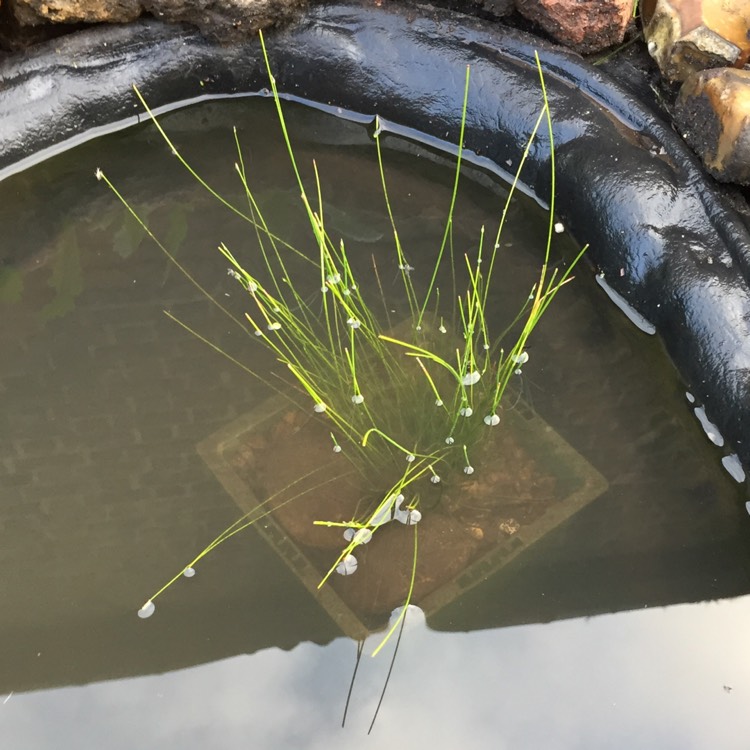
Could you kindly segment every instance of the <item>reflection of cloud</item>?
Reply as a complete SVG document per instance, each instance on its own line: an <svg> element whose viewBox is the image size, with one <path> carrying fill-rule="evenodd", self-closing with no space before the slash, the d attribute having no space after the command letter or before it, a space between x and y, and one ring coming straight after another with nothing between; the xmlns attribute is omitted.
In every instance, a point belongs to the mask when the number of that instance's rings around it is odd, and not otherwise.
<svg viewBox="0 0 750 750"><path fill-rule="evenodd" d="M750 597L716 603L680 606L553 623L460 634L436 633L417 622L406 628L389 689L372 737L364 738L389 665L389 647L374 661L368 655L378 642L374 636L365 647L345 731L339 725L356 652L355 644L342 638L325 647L303 644L289 652L273 649L168 674L14 696L0 708L0 746L13 750L105 748L109 750L239 748L342 750L365 740L371 748L400 748L426 745L433 750L620 748L643 748L691 750L746 748L750 729L750 655L745 645L750 626Z"/></svg>

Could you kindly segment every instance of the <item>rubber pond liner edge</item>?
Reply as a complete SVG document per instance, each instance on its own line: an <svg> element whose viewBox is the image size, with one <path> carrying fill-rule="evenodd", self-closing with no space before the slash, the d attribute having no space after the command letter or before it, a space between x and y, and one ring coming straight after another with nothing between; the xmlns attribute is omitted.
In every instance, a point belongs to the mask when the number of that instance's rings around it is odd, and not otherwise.
<svg viewBox="0 0 750 750"><path fill-rule="evenodd" d="M471 64L472 74L465 142L478 164L501 173L514 168L540 106L539 82L534 60L535 49L541 57L553 121L557 172L557 216L581 243L590 243L589 257L609 293L635 310L640 327L659 334L690 391L726 440L725 453L735 452L745 467L750 467L750 234L744 219L727 204L671 127L615 82L574 54L515 30L487 26L473 18L426 6L373 6L355 1L315 6L297 24L267 36L272 66L281 94L368 124L378 114L387 129L444 149L458 138L465 65ZM144 20L128 25L91 28L0 61L0 179L88 139L137 123L143 115L131 87L136 83L151 106L164 111L213 97L270 93L257 40L226 47L208 41L193 29ZM550 199L549 142L542 132L533 147L523 173L524 186L544 204Z"/></svg>

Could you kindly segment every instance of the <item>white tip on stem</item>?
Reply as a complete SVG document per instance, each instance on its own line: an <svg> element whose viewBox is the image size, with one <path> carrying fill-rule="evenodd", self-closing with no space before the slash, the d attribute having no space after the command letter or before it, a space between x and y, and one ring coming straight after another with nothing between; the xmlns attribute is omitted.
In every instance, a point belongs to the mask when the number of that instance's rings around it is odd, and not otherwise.
<svg viewBox="0 0 750 750"><path fill-rule="evenodd" d="M146 619L152 616L155 610L155 606L153 602L149 599L138 611L138 617L142 619Z"/></svg>
<svg viewBox="0 0 750 750"><path fill-rule="evenodd" d="M358 565L356 557L350 553L337 565L336 572L341 575L347 576L356 572Z"/></svg>

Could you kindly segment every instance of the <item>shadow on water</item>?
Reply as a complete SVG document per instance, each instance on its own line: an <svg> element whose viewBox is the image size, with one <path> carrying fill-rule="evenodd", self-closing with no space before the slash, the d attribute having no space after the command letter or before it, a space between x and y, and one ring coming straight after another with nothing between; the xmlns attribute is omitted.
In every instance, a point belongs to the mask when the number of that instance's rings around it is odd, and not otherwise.
<svg viewBox="0 0 750 750"><path fill-rule="evenodd" d="M235 249L252 246L250 228L231 224L210 200L195 191L151 128L141 128L93 142L2 183L0 201L6 240L0 258L0 473L1 649L0 695L14 694L0 709L0 735L14 739L8 747L60 747L55 736L80 706L97 716L83 734L92 743L98 732L114 738L108 747L133 747L127 720L106 707L116 702L146 721L138 746L157 746L160 732L182 738L194 715L206 736L250 732L271 746L333 747L356 650L268 546L252 531L226 545L200 565L196 577L172 588L146 623L135 616L144 599L239 515L237 508L197 456L196 444L265 398L265 388L176 327L161 312L166 308L255 369L273 363L176 272L93 175L100 165L211 292L240 316L245 307L215 248L220 240ZM599 289L584 266L535 334L523 380L525 399L609 481L606 493L517 559L421 625L406 627L382 736L433 736L441 723L425 705L454 707L444 735L467 747L466 733L507 737L513 747L537 747L528 706L544 705L553 728L565 709L587 748L624 730L619 712L594 720L569 696L590 697L610 672L591 666L609 660L615 692L633 715L650 716L649 695L639 695L625 649L637 650L639 670L649 671L649 648L659 648L671 670L693 633L704 627L705 642L691 642L697 669L690 675L654 679L665 690L699 690L703 668L726 662L711 655L723 637L731 651L750 622L749 532L742 491L721 468L721 454L706 438L658 341L635 330ZM237 101L178 112L164 118L179 147L202 172L238 197L230 126L237 123L249 157L251 178L273 219L299 244L307 241L293 221L295 198L285 161L267 135L276 129L271 108ZM385 269L390 246L371 143L363 130L299 109L292 133L301 160L314 153L321 169L331 225L368 266L373 253ZM426 153L393 141L387 153L389 186L399 213L401 238L416 269L429 267L450 195L451 169ZM516 310L535 280L544 247L544 218L539 208L524 199L514 203L491 309L498 319ZM504 189L463 182L456 244L461 252L474 246L478 227L496 218ZM364 723L381 686L387 660L366 662L347 725ZM739 707L729 713L708 701L700 724L750 728ZM644 747L662 735L677 743L682 734L676 724L646 724ZM600 614L734 598L735 602L581 619ZM745 657L731 690L750 690L750 665ZM556 251L566 257L575 249L571 238L559 236ZM508 681L501 684L486 659L490 652ZM493 690L505 709L497 714L485 697ZM297 710L301 735L293 732L292 710ZM50 689L87 684L76 692ZM571 695L550 694L556 683Z"/></svg>

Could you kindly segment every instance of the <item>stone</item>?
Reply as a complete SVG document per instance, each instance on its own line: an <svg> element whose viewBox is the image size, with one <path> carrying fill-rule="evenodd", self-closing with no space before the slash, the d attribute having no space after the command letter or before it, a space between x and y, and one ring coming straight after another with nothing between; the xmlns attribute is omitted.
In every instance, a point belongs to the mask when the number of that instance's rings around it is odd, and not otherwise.
<svg viewBox="0 0 750 750"><path fill-rule="evenodd" d="M730 67L703 71L693 74L683 83L675 106L675 120L685 139L701 158L707 170L716 178L722 181L750 185L750 70L737 70Z"/></svg>
<svg viewBox="0 0 750 750"><path fill-rule="evenodd" d="M11 0L14 17L25 27L48 23L122 23L133 21L145 12L169 22L183 22L196 26L206 35L222 41L238 40L262 28L287 22L296 16L307 4L306 0L224 0L218 3L213 0Z"/></svg>
<svg viewBox="0 0 750 750"><path fill-rule="evenodd" d="M6 52L25 49L58 37L69 34L85 26L82 24L50 24L43 21L40 24L38 16L31 14L31 24L20 24L13 11L13 0L0 0L0 51Z"/></svg>
<svg viewBox="0 0 750 750"><path fill-rule="evenodd" d="M503 17L508 15L514 11L514 0L480 0L479 4L484 11L496 17Z"/></svg>
<svg viewBox="0 0 750 750"><path fill-rule="evenodd" d="M632 16L632 0L516 0L516 8L523 16L537 24L557 41L570 47L581 53L593 53L622 42Z"/></svg>
<svg viewBox="0 0 750 750"><path fill-rule="evenodd" d="M212 0L142 0L144 8L155 17L172 22L184 22L196 26L206 35L225 41L238 41L260 29L289 22L296 17L307 4L307 0L223 0L219 2Z"/></svg>
<svg viewBox="0 0 750 750"><path fill-rule="evenodd" d="M140 0L11 0L14 16L22 26L35 26L48 23L77 23L82 22L91 23L104 22L123 23L132 21L139 17L143 10Z"/></svg>
<svg viewBox="0 0 750 750"><path fill-rule="evenodd" d="M644 0L642 10L644 22L644 32L649 52L658 64L663 75L672 81L683 81L699 70L729 66L741 68L750 59L750 2L746 0Z"/></svg>

